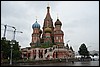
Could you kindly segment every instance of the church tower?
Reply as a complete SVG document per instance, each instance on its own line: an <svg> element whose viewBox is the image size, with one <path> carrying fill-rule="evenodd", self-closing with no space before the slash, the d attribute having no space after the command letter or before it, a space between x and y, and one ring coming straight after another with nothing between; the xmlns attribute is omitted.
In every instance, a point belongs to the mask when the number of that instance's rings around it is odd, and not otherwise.
<svg viewBox="0 0 100 67"><path fill-rule="evenodd" d="M40 28L40 24L38 24L37 19L36 21L32 26L33 30L32 37L32 42L30 43L31 47L34 46L39 46L40 44L40 37L41 33L40 30L41 32Z"/></svg>
<svg viewBox="0 0 100 67"><path fill-rule="evenodd" d="M54 36L53 29L54 31L53 23L52 19L50 15L50 7L48 5L47 10L47 12L46 16L44 20L43 29L42 39L44 40L46 36L45 37L46 34L45 29L48 27L52 30L50 34L51 42L54 43Z"/></svg>
<svg viewBox="0 0 100 67"><path fill-rule="evenodd" d="M63 35L64 35L63 31L61 29L62 24L60 20L59 21L58 17L55 23L54 34L54 42L55 44L60 46L63 47L64 45Z"/></svg>

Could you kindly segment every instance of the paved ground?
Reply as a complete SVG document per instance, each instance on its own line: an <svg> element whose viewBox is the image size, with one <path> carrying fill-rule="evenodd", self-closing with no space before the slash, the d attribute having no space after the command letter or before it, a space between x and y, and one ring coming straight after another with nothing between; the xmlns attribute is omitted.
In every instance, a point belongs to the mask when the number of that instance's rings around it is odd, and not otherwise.
<svg viewBox="0 0 100 67"><path fill-rule="evenodd" d="M99 66L99 61L84 61L82 62L78 62L70 63L72 62L67 63L63 62L64 63L55 63L43 64L14 64L14 66ZM7 66L7 65L6 64L6 66Z"/></svg>
<svg viewBox="0 0 100 67"><path fill-rule="evenodd" d="M40 65L34 65L34 66L99 66L99 61L90 61L90 62L86 62L86 61L85 62L83 61L83 62L74 62L74 63L55 63L53 64L52 62L51 64L40 64ZM32 66L33 66L33 65Z"/></svg>

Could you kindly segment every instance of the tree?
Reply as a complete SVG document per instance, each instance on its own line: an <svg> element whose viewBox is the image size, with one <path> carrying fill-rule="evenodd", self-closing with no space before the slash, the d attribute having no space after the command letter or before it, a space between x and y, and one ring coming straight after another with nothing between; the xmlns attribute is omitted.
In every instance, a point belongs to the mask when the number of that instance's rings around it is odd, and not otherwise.
<svg viewBox="0 0 100 67"><path fill-rule="evenodd" d="M10 47L9 45L11 45L9 43L11 42L8 40L2 39L1 42L1 49L3 57L1 58L8 59L9 56L10 58L10 49L9 51Z"/></svg>
<svg viewBox="0 0 100 67"><path fill-rule="evenodd" d="M89 56L89 51L87 49L86 45L84 43L80 45L82 46L79 47L79 51L78 51L80 55L86 57L84 56Z"/></svg>
<svg viewBox="0 0 100 67"><path fill-rule="evenodd" d="M1 39L1 46L2 56L3 54L2 58L4 59L8 59L8 56L10 59L11 54L10 56L11 52L11 46L10 41L11 40ZM16 40L14 45L13 43L12 54L13 52L13 59L20 59L21 57L21 53L19 48L19 44Z"/></svg>
<svg viewBox="0 0 100 67"><path fill-rule="evenodd" d="M18 60L21 59L21 51L17 50L14 50L13 53L13 58L14 60Z"/></svg>

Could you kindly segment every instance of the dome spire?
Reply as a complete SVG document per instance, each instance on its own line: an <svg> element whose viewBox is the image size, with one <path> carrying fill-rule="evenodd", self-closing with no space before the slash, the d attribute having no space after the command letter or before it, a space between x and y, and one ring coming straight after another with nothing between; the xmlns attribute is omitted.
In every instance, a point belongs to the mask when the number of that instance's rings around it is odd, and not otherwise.
<svg viewBox="0 0 100 67"><path fill-rule="evenodd" d="M48 3L47 9L47 13L45 19L51 19L50 12L50 7Z"/></svg>
<svg viewBox="0 0 100 67"><path fill-rule="evenodd" d="M47 8L47 13L49 13L49 8L50 10L49 4L49 2Z"/></svg>
<svg viewBox="0 0 100 67"><path fill-rule="evenodd" d="M49 1L48 3L48 8L49 6Z"/></svg>
<svg viewBox="0 0 100 67"><path fill-rule="evenodd" d="M57 12L57 19L59 19L58 14Z"/></svg>
<svg viewBox="0 0 100 67"><path fill-rule="evenodd" d="M58 17L58 12L57 15L57 21L55 22L55 26L58 25L62 25L62 24Z"/></svg>
<svg viewBox="0 0 100 67"><path fill-rule="evenodd" d="M36 17L36 22L37 20L37 15Z"/></svg>

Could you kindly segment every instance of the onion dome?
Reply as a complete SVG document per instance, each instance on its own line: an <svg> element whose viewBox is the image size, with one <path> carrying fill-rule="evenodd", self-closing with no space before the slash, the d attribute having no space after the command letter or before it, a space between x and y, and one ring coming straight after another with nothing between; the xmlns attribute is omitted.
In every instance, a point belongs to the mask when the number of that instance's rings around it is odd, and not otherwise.
<svg viewBox="0 0 100 67"><path fill-rule="evenodd" d="M57 20L55 23L55 27L57 25L62 25L61 21L58 19Z"/></svg>
<svg viewBox="0 0 100 67"><path fill-rule="evenodd" d="M46 32L44 33L51 33L52 32L51 28L47 27L47 29L46 27L44 31Z"/></svg>
<svg viewBox="0 0 100 67"><path fill-rule="evenodd" d="M32 26L33 30L35 28L40 28L40 24L37 23L37 20Z"/></svg>

